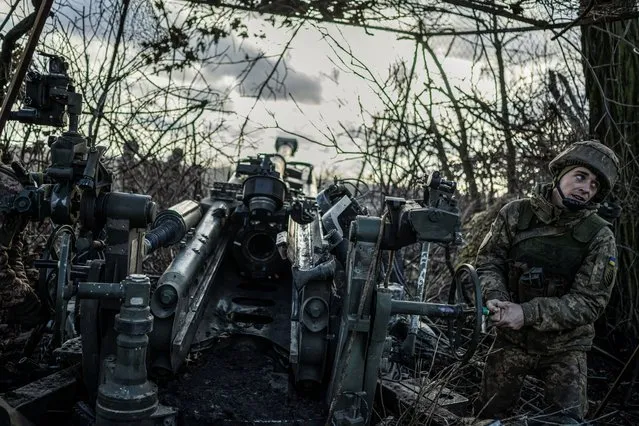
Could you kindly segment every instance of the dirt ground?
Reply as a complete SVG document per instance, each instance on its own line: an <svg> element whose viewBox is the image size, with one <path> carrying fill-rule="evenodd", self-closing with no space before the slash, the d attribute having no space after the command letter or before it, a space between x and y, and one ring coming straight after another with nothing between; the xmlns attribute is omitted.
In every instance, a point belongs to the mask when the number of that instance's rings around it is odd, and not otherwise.
<svg viewBox="0 0 639 426"><path fill-rule="evenodd" d="M236 337L223 339L214 347L192 355L190 360L177 379L167 383L160 383L160 402L179 408L181 425L220 424L297 424L301 425L324 424L326 414L323 399L300 396L289 396L289 379L285 366L277 360L281 356L272 351L269 344L246 338ZM600 417L590 421L589 425L639 425L639 384L631 386L632 368L625 376ZM593 350L589 355L589 389L590 415L598 408L624 364L613 362L605 355ZM480 363L472 362L451 375L443 370L452 366L438 365L432 373L433 378L447 376L450 388L472 400L476 397L481 376ZM533 378L526 381L519 404L514 410L513 417L501 424L508 425L526 424L524 419L535 419L535 410L542 406L543 384ZM384 416L395 415L396 422L385 421L384 425L419 424L411 421L411 416L397 417L396 413L385 412ZM625 406L621 403L628 396ZM381 409L377 406L376 411L381 414Z"/></svg>
<svg viewBox="0 0 639 426"><path fill-rule="evenodd" d="M172 381L155 378L159 386L160 401L179 410L179 424L184 426L261 424L282 425L324 425L326 414L324 400L320 397L306 396L290 391L289 375L281 355L272 350L271 345L252 338L228 337L222 339L213 347L190 355L189 360L177 376ZM639 425L639 383L634 383L631 387L633 373L639 364L632 364L625 375L600 416L587 424L604 426L613 425L628 426ZM632 351L624 351L617 361L595 349L589 353L588 390L591 417L600 405ZM481 347L478 356L469 364L454 371L449 360L434 363L430 376L434 379L446 378L448 387L472 401L476 396L481 375ZM525 418L530 419L535 417L535 409L541 407L543 395L543 383L533 378L527 380L521 398L512 418L503 425L520 425ZM4 362L0 369L0 393L25 381L19 379L20 373L13 362ZM393 415L399 421L383 423L387 425L424 424L411 422L411 416L404 416L403 421L397 418L397 413L385 412L377 406L376 411L387 416ZM51 424L61 424L57 421Z"/></svg>
<svg viewBox="0 0 639 426"><path fill-rule="evenodd" d="M228 337L208 350L192 354L186 366L176 379L167 383L160 383L160 399L163 404L178 408L183 425L252 424L304 425L323 424L325 416L321 397L303 396L289 396L289 376L287 370L279 362L280 355L271 350L269 344L262 344L259 340L239 337Z"/></svg>

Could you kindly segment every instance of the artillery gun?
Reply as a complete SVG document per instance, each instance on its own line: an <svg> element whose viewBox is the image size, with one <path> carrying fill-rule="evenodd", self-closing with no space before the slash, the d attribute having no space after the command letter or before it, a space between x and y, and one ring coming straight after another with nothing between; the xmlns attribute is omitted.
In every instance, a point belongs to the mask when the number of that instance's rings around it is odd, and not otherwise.
<svg viewBox="0 0 639 426"><path fill-rule="evenodd" d="M144 231L155 219L157 207L150 196L111 191L112 178L102 161L106 149L85 138L79 131L78 126L83 97L76 93L64 59L54 55L45 55L49 61L48 72L31 71L26 77L24 102L18 111L9 111L10 105L1 112L3 117L27 123L57 127L69 126L61 135L48 137L51 163L43 172L29 172L17 162L13 162L10 169L3 166L0 171L19 183L21 191L0 197L0 213L5 217L19 217L21 221L43 222L49 220L52 228L41 258L33 264L41 270L36 290L42 308L29 321L36 324L25 354L34 349L44 334L51 335L51 347L61 355L78 353L76 346L82 341L85 354L81 364L85 379L100 368L95 365L115 342L113 334L114 312L120 309L120 301L107 295L100 300L83 300L79 281L89 281L101 283L96 287L91 287L90 293L100 292L109 283L120 283L128 276L142 272ZM46 401L61 388L66 389L76 379L68 370L66 375L49 377L53 384L42 388L44 393L22 400L24 409L33 409L32 403ZM41 409L35 412L36 417L44 414Z"/></svg>
<svg viewBox="0 0 639 426"><path fill-rule="evenodd" d="M14 173L23 183L23 192L1 200L4 214L20 214L36 222L48 217L55 224L44 254L34 265L41 269L38 293L44 305L41 331L51 333L58 361L69 367L4 395L9 407L41 425L55 410L67 413L74 404L85 414L76 418L76 424L119 425L177 424L179 417L177 408L159 403L158 389L148 374L167 382L180 373L191 354L216 346L221 340L238 335L270 344L290 378L290 393L315 393L322 423L342 425L370 425L380 372L399 349L405 358L414 357L417 325L412 327L398 349L388 333L390 321L400 315L410 315L418 325L418 316L444 317L449 322L448 349L459 360L468 360L476 346L482 319L481 297L477 277L471 265L463 265L456 271L447 304L424 303L420 293L412 300L402 300L403 289L380 273L380 254L416 243L460 244L460 221L454 194L457 185L434 172L425 180L423 198L414 201L386 196L383 216L372 216L344 184L337 181L318 192L311 164L291 161L297 147L296 139L278 138L274 154L263 154L239 161L230 180L216 183L202 200L185 200L158 214L150 196L111 192L111 176L100 160L105 150L82 137L77 128L81 98L74 90L61 58L53 57L49 75L28 80L41 101L12 114L12 118L34 123L62 126L64 112L70 117L68 131L50 141L52 165L43 173L28 173L15 164ZM161 247L178 247L172 262L159 278L141 275L143 258ZM472 335L464 345L462 328L470 320Z"/></svg>

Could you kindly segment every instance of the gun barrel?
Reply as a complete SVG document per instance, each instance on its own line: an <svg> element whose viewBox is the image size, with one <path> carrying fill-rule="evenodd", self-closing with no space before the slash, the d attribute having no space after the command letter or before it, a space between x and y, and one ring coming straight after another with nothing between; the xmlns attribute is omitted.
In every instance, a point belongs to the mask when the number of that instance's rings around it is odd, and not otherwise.
<svg viewBox="0 0 639 426"><path fill-rule="evenodd" d="M219 201L212 204L197 226L193 237L178 254L158 281L158 285L151 300L151 311L156 317L166 318L175 313L179 300L187 294L190 287L195 281L196 275L203 266L219 240L228 212L228 207L227 203Z"/></svg>
<svg viewBox="0 0 639 426"><path fill-rule="evenodd" d="M161 247L167 247L177 243L185 236L187 232L199 222L202 217L202 212L199 203L191 200L185 200L159 213L153 224L151 231L146 234L145 239L145 244L146 254L149 254Z"/></svg>

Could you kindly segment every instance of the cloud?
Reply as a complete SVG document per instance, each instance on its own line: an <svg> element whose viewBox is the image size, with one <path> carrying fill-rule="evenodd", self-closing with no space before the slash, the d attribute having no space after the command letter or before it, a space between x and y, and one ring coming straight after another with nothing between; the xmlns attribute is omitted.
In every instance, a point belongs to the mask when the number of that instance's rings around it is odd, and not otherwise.
<svg viewBox="0 0 639 426"><path fill-rule="evenodd" d="M243 96L254 97L259 94L263 99L281 101L290 101L292 97L297 103L317 105L322 102L322 77L309 75L292 67L286 57L278 61L277 51L284 48L278 43L269 44L265 53L251 41L242 41L230 35L207 47L207 52L200 52L202 56L210 58L210 62L202 65L194 64L195 70L185 69L183 73L184 81L198 81L196 74L201 73L206 80L197 84L215 90L222 90L229 87L229 82L235 82L237 91ZM78 48L83 49L82 38L89 42L89 51L93 65L109 59L114 36L113 25L117 25L117 8L106 8L112 13L98 16L102 10L89 0L69 0L56 8L56 17L57 27L78 43ZM152 34L155 28L149 27L153 21L146 16L151 11L141 7L130 9L124 37L127 55L131 57L139 53L138 41L146 35ZM99 5L115 5L118 0L100 0ZM79 12L83 10L90 25L79 25L83 15ZM174 11L177 20L187 9ZM83 35L84 30L89 34Z"/></svg>
<svg viewBox="0 0 639 426"><path fill-rule="evenodd" d="M263 99L276 100L289 100L293 98L296 102L306 104L318 104L322 102L322 86L320 77L315 77L299 71L287 63L286 57L279 60L277 56L266 55L256 48L246 43L236 46L233 39L228 38L219 41L216 51L224 51L225 59L222 64L212 67L207 71L210 81L222 80L230 78L235 80L242 96L253 97L260 95Z"/></svg>
<svg viewBox="0 0 639 426"><path fill-rule="evenodd" d="M322 100L322 87L318 78L313 78L305 74L297 72L292 69L285 70L283 66L279 66L271 79L262 91L262 96L278 100L288 100L290 95L296 102L308 104L319 104ZM262 86L265 82L274 66L274 64L260 66L261 70L252 69L241 85L241 91L244 96L253 97L258 95ZM261 60L259 63L264 64L265 60Z"/></svg>

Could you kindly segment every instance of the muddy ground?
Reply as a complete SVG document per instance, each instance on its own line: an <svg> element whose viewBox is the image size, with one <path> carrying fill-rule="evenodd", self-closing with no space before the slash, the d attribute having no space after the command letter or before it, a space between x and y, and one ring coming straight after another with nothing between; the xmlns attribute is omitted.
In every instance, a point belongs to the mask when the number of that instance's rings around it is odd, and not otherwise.
<svg viewBox="0 0 639 426"><path fill-rule="evenodd" d="M245 425L249 424L296 425L324 425L326 413L322 395L303 395L292 391L288 372L281 355L272 350L269 344L262 344L259 340L234 337L221 339L214 347L190 354L189 360L177 376L171 380L154 377L159 386L160 401L179 410L179 425ZM601 416L588 424L595 425L639 425L639 384L632 382L633 372L639 368L639 363L633 363L611 397ZM601 403L632 351L628 348L622 351L617 361L597 350L589 352L588 389L591 416ZM450 362L435 363L429 376L435 380L446 378L449 388L471 400L475 398L479 387L482 346L471 363L449 374ZM505 425L523 424L520 419L534 417L536 409L541 407L543 383L532 379L527 381L514 416ZM10 362L5 358L0 368L0 393L19 384L20 369L16 369L17 358ZM410 414L386 412L380 407L375 408L382 416L394 416L396 421L386 421L385 425L425 424L422 420L416 423ZM46 418L52 421L37 423L45 425L69 424L62 421L70 416L63 413L64 407L51 407L55 410ZM471 416L470 412L459 415Z"/></svg>
<svg viewBox="0 0 639 426"><path fill-rule="evenodd" d="M269 344L253 339L235 337L220 340L214 347L194 354L176 380L166 383L160 382L160 398L163 403L180 409L180 424L188 425L275 424L324 425L326 413L325 405L321 395L305 396L293 391L288 372L281 356L273 351ZM639 383L632 383L633 368L629 368L598 419L590 421L589 425L639 425ZM591 417L599 406L623 367L621 360L614 361L607 355L595 350L589 353L588 392ZM482 347L471 363L450 374L449 383L451 389L472 401L476 396L479 388ZM525 418L535 418L535 412L543 407L543 383L532 378L527 381L518 405L514 409L513 416L505 425L520 425ZM416 424L413 417L389 412L378 406L375 411L383 417L393 416L395 421L386 421L385 425L400 425ZM443 364L435 363L435 370L430 374L435 380L446 374L445 370L452 367L450 360ZM630 354L630 350L621 351L625 361ZM490 338L482 342L484 350L490 344ZM458 413L465 418L473 413Z"/></svg>
<svg viewBox="0 0 639 426"><path fill-rule="evenodd" d="M240 337L229 337L220 341L213 347L204 351L193 353L187 365L174 381L166 382L160 381L160 402L179 409L181 422L185 425L204 425L259 424L300 425L323 424L325 416L322 395L304 395L289 391L290 384L288 371L281 361L281 356L273 351L268 344L264 344L257 340Z"/></svg>

